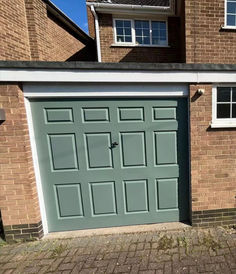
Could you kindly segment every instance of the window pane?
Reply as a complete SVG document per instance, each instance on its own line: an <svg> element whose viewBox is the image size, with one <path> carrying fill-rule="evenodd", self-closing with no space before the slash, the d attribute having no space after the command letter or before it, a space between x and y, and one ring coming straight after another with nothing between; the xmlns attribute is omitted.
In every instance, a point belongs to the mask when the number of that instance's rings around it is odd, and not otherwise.
<svg viewBox="0 0 236 274"><path fill-rule="evenodd" d="M227 15L227 25L230 26L236 26L236 16L232 15Z"/></svg>
<svg viewBox="0 0 236 274"><path fill-rule="evenodd" d="M123 28L117 28L117 35L123 35Z"/></svg>
<svg viewBox="0 0 236 274"><path fill-rule="evenodd" d="M236 87L232 88L232 101L235 102L236 102Z"/></svg>
<svg viewBox="0 0 236 274"><path fill-rule="evenodd" d="M230 118L230 104L217 104L217 118Z"/></svg>
<svg viewBox="0 0 236 274"><path fill-rule="evenodd" d="M152 38L152 44L155 45L159 44L159 42L158 38Z"/></svg>
<svg viewBox="0 0 236 274"><path fill-rule="evenodd" d="M136 37L136 41L138 44L142 44L142 37Z"/></svg>
<svg viewBox="0 0 236 274"><path fill-rule="evenodd" d="M232 3L234 2L228 2L227 5L227 13L229 13L236 14L236 2Z"/></svg>
<svg viewBox="0 0 236 274"><path fill-rule="evenodd" d="M124 42L124 37L122 36L117 36L117 42Z"/></svg>
<svg viewBox="0 0 236 274"><path fill-rule="evenodd" d="M149 37L150 35L150 34L149 30L143 30L143 36Z"/></svg>
<svg viewBox="0 0 236 274"><path fill-rule="evenodd" d="M158 37L159 31L154 29L153 31L152 29L152 36L154 37Z"/></svg>
<svg viewBox="0 0 236 274"><path fill-rule="evenodd" d="M149 29L149 22L147 21L142 21L143 28Z"/></svg>
<svg viewBox="0 0 236 274"><path fill-rule="evenodd" d="M129 21L124 21L124 27L127 28L131 28L131 22Z"/></svg>
<svg viewBox="0 0 236 274"><path fill-rule="evenodd" d="M145 45L150 44L150 39L148 38L144 38L144 42L143 42Z"/></svg>
<svg viewBox="0 0 236 274"><path fill-rule="evenodd" d="M125 28L125 35L131 36L131 29L129 28Z"/></svg>
<svg viewBox="0 0 236 274"><path fill-rule="evenodd" d="M166 30L166 23L164 22L160 22L160 29L165 30Z"/></svg>
<svg viewBox="0 0 236 274"><path fill-rule="evenodd" d="M232 107L232 118L236 118L236 104L233 104Z"/></svg>
<svg viewBox="0 0 236 274"><path fill-rule="evenodd" d="M152 29L159 29L159 22L153 21L152 22Z"/></svg>
<svg viewBox="0 0 236 274"><path fill-rule="evenodd" d="M230 94L231 88L223 87L218 87L217 90L217 102L230 102Z"/></svg>
<svg viewBox="0 0 236 274"><path fill-rule="evenodd" d="M125 42L132 42L132 37L130 36L125 36Z"/></svg>
<svg viewBox="0 0 236 274"><path fill-rule="evenodd" d="M142 30L140 29L136 29L136 36L142 36Z"/></svg>
<svg viewBox="0 0 236 274"><path fill-rule="evenodd" d="M166 40L166 32L162 30L160 32L160 39L162 40Z"/></svg>
<svg viewBox="0 0 236 274"><path fill-rule="evenodd" d="M121 20L116 20L116 27L118 28L119 27L123 28L123 21Z"/></svg>
<svg viewBox="0 0 236 274"><path fill-rule="evenodd" d="M135 28L141 28L141 21L137 21L136 19L135 24Z"/></svg>

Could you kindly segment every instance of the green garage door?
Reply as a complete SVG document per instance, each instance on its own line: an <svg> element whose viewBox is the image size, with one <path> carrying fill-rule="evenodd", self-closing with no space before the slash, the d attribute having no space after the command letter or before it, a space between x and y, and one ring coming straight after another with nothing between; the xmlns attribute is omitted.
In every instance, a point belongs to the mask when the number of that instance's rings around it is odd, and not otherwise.
<svg viewBox="0 0 236 274"><path fill-rule="evenodd" d="M112 99L65 99L41 100L31 100L32 114L44 197L49 231L57 231L139 224L188 220L188 150L187 99L150 99L146 100Z"/></svg>

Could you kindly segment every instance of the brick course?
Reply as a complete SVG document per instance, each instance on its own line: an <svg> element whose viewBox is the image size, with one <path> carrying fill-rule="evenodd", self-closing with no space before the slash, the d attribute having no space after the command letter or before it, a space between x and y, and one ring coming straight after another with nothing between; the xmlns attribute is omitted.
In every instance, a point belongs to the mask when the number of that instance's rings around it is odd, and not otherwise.
<svg viewBox="0 0 236 274"><path fill-rule="evenodd" d="M219 209L236 208L236 201L235 197L236 191L236 138L235 129L212 129L210 125L212 118L212 85L190 85L190 127L191 149L191 177L192 199L192 211L201 211ZM199 96L195 93L199 87L205 89L204 95Z"/></svg>
<svg viewBox="0 0 236 274"><path fill-rule="evenodd" d="M2 84L0 86L0 108L4 109L6 113L6 121L1 124L0 139L0 206L3 222L3 226L20 225L25 225L39 223L41 219L40 215L37 190L36 187L30 142L23 94L21 88L18 84Z"/></svg>

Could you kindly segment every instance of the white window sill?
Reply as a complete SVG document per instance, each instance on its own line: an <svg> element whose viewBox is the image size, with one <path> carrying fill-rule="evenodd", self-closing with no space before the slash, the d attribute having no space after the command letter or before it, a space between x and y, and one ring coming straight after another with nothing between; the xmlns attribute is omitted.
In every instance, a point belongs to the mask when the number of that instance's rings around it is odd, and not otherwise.
<svg viewBox="0 0 236 274"><path fill-rule="evenodd" d="M224 30L236 30L236 26L221 26L221 29Z"/></svg>
<svg viewBox="0 0 236 274"><path fill-rule="evenodd" d="M111 47L142 47L157 48L170 48L170 46L168 45L145 45L133 44L125 43L119 44L121 43L114 43L116 44L112 44Z"/></svg>
<svg viewBox="0 0 236 274"><path fill-rule="evenodd" d="M223 123L212 123L210 124L211 128L236 128L236 123L225 123L221 122Z"/></svg>

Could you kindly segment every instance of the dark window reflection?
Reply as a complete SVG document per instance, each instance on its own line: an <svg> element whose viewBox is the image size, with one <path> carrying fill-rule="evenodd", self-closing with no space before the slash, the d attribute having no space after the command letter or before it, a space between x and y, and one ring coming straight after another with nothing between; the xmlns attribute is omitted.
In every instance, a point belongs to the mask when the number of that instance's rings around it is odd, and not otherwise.
<svg viewBox="0 0 236 274"><path fill-rule="evenodd" d="M226 87L219 87L217 90L217 102L230 102L230 93L231 89Z"/></svg>
<svg viewBox="0 0 236 274"><path fill-rule="evenodd" d="M232 118L236 118L236 104L233 104L232 107Z"/></svg>
<svg viewBox="0 0 236 274"><path fill-rule="evenodd" d="M230 104L218 104L217 107L217 118L230 118Z"/></svg>

